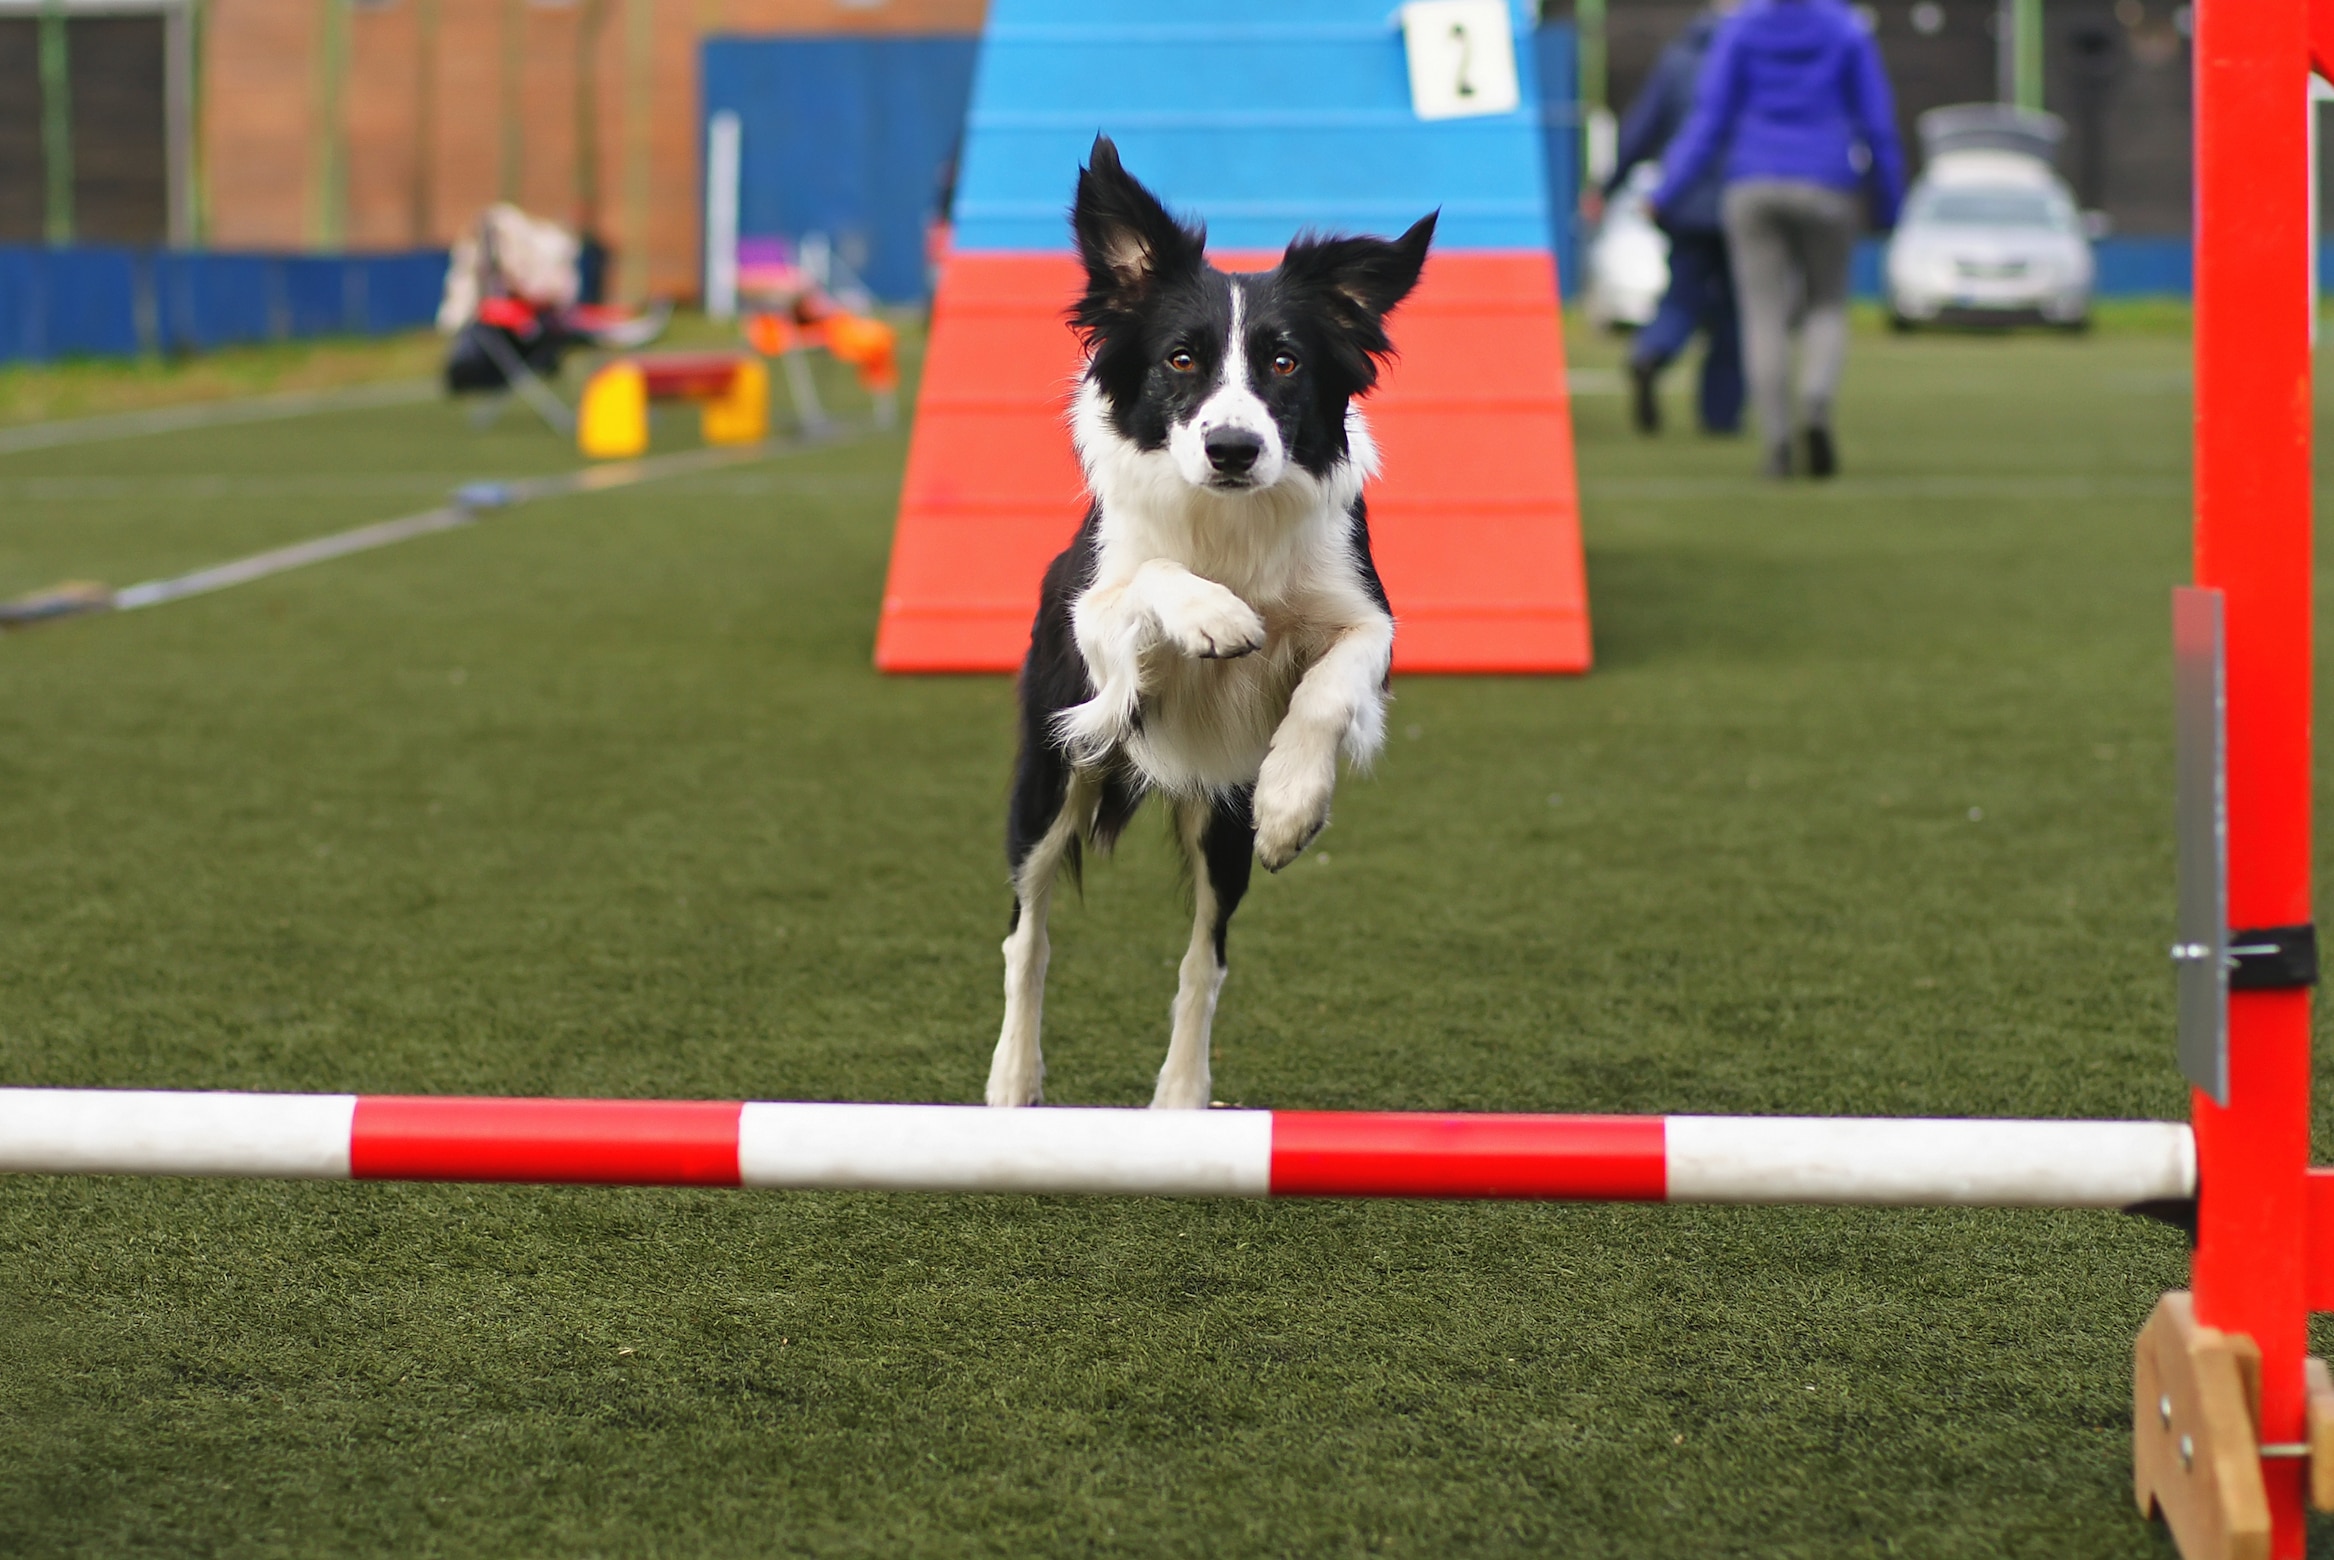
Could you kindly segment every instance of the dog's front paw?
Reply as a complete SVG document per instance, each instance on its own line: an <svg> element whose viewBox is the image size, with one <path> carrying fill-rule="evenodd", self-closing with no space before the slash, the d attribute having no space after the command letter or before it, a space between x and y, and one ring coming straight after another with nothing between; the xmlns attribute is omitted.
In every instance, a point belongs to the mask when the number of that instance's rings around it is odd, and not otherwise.
<svg viewBox="0 0 2334 1560"><path fill-rule="evenodd" d="M1328 823L1335 778L1334 760L1323 764L1293 761L1277 750L1265 759L1254 798L1253 811L1258 856L1267 869L1276 872L1290 863Z"/></svg>
<svg viewBox="0 0 2334 1560"><path fill-rule="evenodd" d="M1016 1052L1001 1044L993 1059L985 1093L985 1103L991 1107L1022 1107L1043 1104L1043 1061L1026 1052Z"/></svg>
<svg viewBox="0 0 2334 1560"><path fill-rule="evenodd" d="M1229 659L1247 655L1264 646L1265 626L1260 615L1230 590L1215 582L1188 575L1156 610L1162 636L1184 656L1203 659Z"/></svg>
<svg viewBox="0 0 2334 1560"><path fill-rule="evenodd" d="M1194 1076L1172 1075L1168 1069L1163 1069L1157 1081L1151 1108L1155 1110L1168 1109L1199 1110L1208 1108L1210 1101L1210 1076L1204 1068Z"/></svg>

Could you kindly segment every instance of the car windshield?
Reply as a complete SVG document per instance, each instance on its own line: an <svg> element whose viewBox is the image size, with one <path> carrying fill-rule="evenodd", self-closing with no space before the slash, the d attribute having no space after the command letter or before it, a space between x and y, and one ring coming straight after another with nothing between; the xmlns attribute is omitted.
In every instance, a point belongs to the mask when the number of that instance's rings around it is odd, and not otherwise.
<svg viewBox="0 0 2334 1560"><path fill-rule="evenodd" d="M2050 196L2042 191L2013 189L1957 189L1932 192L1916 214L1919 220L1937 225L2061 229L2071 225L2067 216Z"/></svg>

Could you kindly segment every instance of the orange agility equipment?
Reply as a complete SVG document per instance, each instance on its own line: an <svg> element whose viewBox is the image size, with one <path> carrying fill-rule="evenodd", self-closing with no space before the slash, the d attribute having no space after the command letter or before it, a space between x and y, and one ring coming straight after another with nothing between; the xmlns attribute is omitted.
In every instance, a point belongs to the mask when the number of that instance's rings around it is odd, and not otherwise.
<svg viewBox="0 0 2334 1560"><path fill-rule="evenodd" d="M1268 18L1232 0L1194 0L1168 21L1121 0L995 0L983 41L949 253L943 261L874 658L888 672L1012 672L1025 654L1043 568L1075 533L1087 505L1067 426L1068 398L1084 366L1064 313L1082 285L1064 214L1075 171L1097 128L1114 135L1129 165L1176 207L1211 224L1219 266L1267 270L1299 229L1394 232L1431 208L1443 217L1421 284L1389 323L1399 356L1363 406L1382 454L1383 475L1367 489L1372 549L1398 621L1393 668L1402 673L1578 673L1591 665L1590 633L1551 228L1530 51L1516 52L1520 89L1512 107L1462 118L1421 119L1405 90L1404 41L1377 0L1292 0ZM1272 112L1259 117L1249 94L1261 76L1275 82Z"/></svg>
<svg viewBox="0 0 2334 1560"><path fill-rule="evenodd" d="M1400 672L1580 672L1591 664L1589 624L1553 262L1544 254L1455 252L1431 256L1418 289L1392 319L1400 355L1365 405L1386 472L1367 492L1373 553L1398 618L1394 668ZM1079 525L1086 500L1066 424L1067 396L1083 365L1062 311L1079 284L1071 256L958 254L949 261L938 294L877 647L877 666L891 672L1014 671L1025 653L1041 572ZM1217 256L1233 269L1267 269L1278 256Z"/></svg>

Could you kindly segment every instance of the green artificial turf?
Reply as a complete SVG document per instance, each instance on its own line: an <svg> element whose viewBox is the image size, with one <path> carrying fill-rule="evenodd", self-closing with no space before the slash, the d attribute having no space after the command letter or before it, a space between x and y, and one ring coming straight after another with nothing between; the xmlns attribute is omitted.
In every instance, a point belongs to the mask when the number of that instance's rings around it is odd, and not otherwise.
<svg viewBox="0 0 2334 1560"><path fill-rule="evenodd" d="M2129 1499L2129 1340L2186 1263L2173 1231L2109 1213L1173 1202L19 1178L0 1183L0 1552L12 1555L967 1555L2168 1556ZM1608 343L1576 338L1578 436L1600 665L1583 680L1403 680L1378 774L1345 784L1334 829L1243 908L1218 1032L1218 1095L1247 1106L2171 1116L2168 586L2183 574L2188 393L2182 337L2113 323L2089 339L1858 338L1840 430L1848 475L1825 487L1756 483L1743 443L1628 434ZM507 511L477 527L150 612L60 624L0 644L0 1080L22 1084L961 1101L977 1099L997 1021L1011 690L1003 678L880 679L868 659L904 440L892 436L755 467ZM518 415L484 436L429 405L24 454L0 461L0 595L79 575L118 583L429 505L452 481L566 464ZM1139 1104L1161 1056L1184 915L1160 829L1146 822L1057 914L1048 1090L1061 1103Z"/></svg>

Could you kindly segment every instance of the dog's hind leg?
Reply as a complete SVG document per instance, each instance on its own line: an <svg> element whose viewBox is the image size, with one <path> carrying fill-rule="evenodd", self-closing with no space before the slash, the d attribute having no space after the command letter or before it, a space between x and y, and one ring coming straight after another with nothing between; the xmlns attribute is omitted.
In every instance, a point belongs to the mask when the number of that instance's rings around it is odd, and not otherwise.
<svg viewBox="0 0 2334 1560"><path fill-rule="evenodd" d="M1194 920L1191 940L1181 964L1168 1055L1158 1077L1152 1108L1204 1108L1210 1103L1212 1022L1227 970L1226 944L1229 922L1249 884L1253 860L1252 796L1244 790L1207 799L1178 801L1175 814L1177 830L1188 859L1193 880Z"/></svg>
<svg viewBox="0 0 2334 1560"><path fill-rule="evenodd" d="M1013 833L1015 902L1011 929L1003 945L1005 965L1005 1010L1000 1034L984 1095L990 1106L1023 1106L1042 1102L1043 1067L1041 1045L1042 1010L1049 953L1047 924L1052 890L1066 858L1078 849L1079 824L1095 805L1090 782L1065 776L1052 796L1052 814L1041 821L1030 817L1024 803L1044 804L1046 795L1019 795L1020 787L1034 781L1049 791L1045 776L1024 776L1017 786ZM1022 831L1034 822L1036 826L1027 836Z"/></svg>

